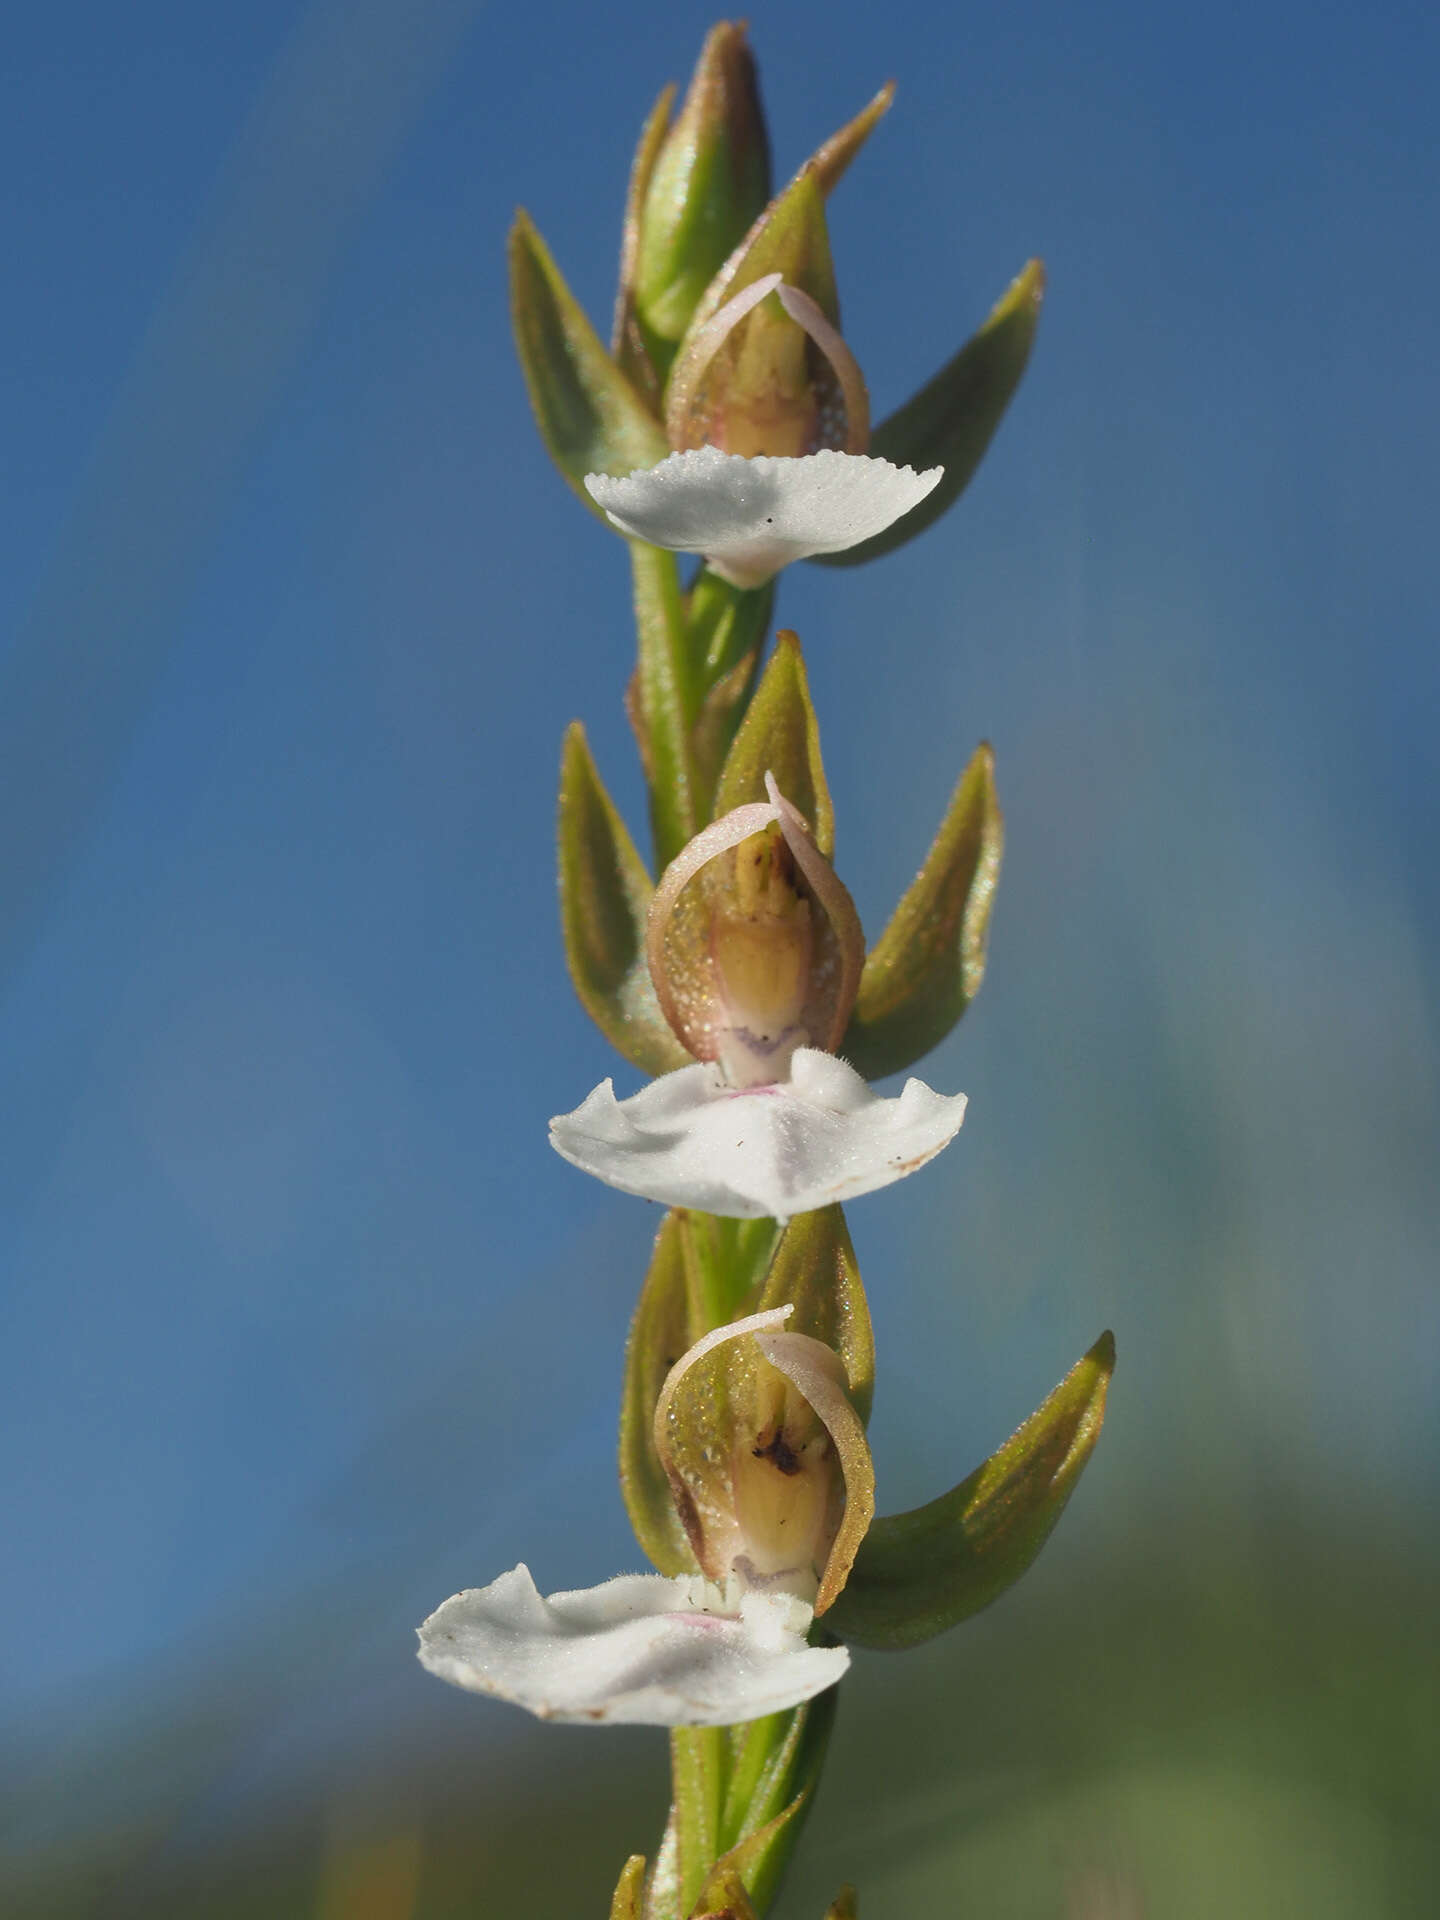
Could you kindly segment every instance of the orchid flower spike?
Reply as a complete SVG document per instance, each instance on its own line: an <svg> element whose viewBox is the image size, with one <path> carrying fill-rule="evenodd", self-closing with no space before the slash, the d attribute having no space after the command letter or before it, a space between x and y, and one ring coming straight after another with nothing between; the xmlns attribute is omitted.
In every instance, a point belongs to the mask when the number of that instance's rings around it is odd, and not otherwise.
<svg viewBox="0 0 1440 1920"><path fill-rule="evenodd" d="M672 375L666 409L667 434L676 451L656 466L621 477L587 474L584 485L621 533L662 547L704 555L711 569L736 587L758 587L792 560L846 549L886 529L927 495L942 479L942 467L920 473L864 454L869 442L869 397L858 365L840 333L810 296L772 272L745 287L695 331Z"/></svg>
<svg viewBox="0 0 1440 1920"><path fill-rule="evenodd" d="M836 1054L858 991L865 942L853 903L798 812L766 774L768 800L735 808L697 835L667 868L650 906L646 951L659 1005L675 1033L699 1064L664 1075L622 1102L608 1078L574 1111L551 1120L551 1142L565 1159L622 1190L660 1202L732 1217L790 1217L888 1185L916 1170L948 1144L962 1124L965 1096L942 1097L912 1077L898 1098L881 1098Z"/></svg>
<svg viewBox="0 0 1440 1920"><path fill-rule="evenodd" d="M541 1596L523 1563L482 1589L464 1591L444 1603L419 1629L421 1663L438 1678L519 1704L541 1717L586 1724L731 1725L797 1705L836 1683L850 1664L845 1648L808 1646L810 1624L840 1593L874 1512L873 1473L862 1424L849 1399L843 1364L823 1342L783 1330L788 1305L734 1322L704 1337L672 1368L656 1404L655 1442L700 1569L696 1574L619 1576L592 1589Z"/></svg>

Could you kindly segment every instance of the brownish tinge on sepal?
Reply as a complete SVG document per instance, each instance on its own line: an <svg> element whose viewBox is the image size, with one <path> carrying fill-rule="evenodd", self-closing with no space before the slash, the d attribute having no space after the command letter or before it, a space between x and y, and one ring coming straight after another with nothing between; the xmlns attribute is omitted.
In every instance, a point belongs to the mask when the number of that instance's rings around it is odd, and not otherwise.
<svg viewBox="0 0 1440 1920"><path fill-rule="evenodd" d="M784 1078L797 1046L834 1050L854 1002L863 955L863 935L851 898L816 845L806 822L771 783L772 800L733 809L692 839L665 871L650 907L646 948L658 1002L673 1031L696 1059L718 1061L731 1085L766 1085Z"/></svg>
<svg viewBox="0 0 1440 1920"><path fill-rule="evenodd" d="M639 205L634 297L643 326L662 351L673 350L706 288L771 197L769 147L755 64L742 23L720 22L709 32L678 116L661 141Z"/></svg>
<svg viewBox="0 0 1440 1920"><path fill-rule="evenodd" d="M848 1885L842 1888L826 1912L825 1920L858 1920L858 1898L854 1887Z"/></svg>
<svg viewBox="0 0 1440 1920"><path fill-rule="evenodd" d="M734 1573L749 1585L785 1587L824 1611L841 1592L874 1510L873 1472L862 1423L849 1395L845 1365L832 1349L807 1335L783 1331L788 1307L746 1317L705 1336L672 1369L656 1402L653 1443L695 1558L708 1578L723 1585Z"/></svg>

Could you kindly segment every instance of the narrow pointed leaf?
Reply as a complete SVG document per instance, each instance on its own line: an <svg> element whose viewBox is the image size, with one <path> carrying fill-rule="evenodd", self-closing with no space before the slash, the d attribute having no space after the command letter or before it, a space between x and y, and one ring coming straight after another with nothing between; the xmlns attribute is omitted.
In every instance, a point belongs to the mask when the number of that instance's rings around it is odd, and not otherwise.
<svg viewBox="0 0 1440 1920"><path fill-rule="evenodd" d="M764 1311L789 1303L795 1308L786 1328L818 1339L837 1353L846 1371L850 1399L862 1421L868 1420L873 1397L875 1355L870 1317L860 1272L841 1206L835 1205L796 1216L783 1231L754 1311Z"/></svg>
<svg viewBox="0 0 1440 1920"><path fill-rule="evenodd" d="M737 807L766 799L765 774L772 773L779 789L808 821L816 844L828 859L834 848L834 814L821 756L818 722L811 699L799 640L793 632L783 630L728 754L715 791L714 810L716 818Z"/></svg>
<svg viewBox="0 0 1440 1920"><path fill-rule="evenodd" d="M569 289L529 217L523 211L517 214L509 239L511 310L518 353L541 436L557 466L589 510L605 518L583 487L584 475L595 472L622 476L658 464L670 451L662 428L628 378L610 358Z"/></svg>
<svg viewBox="0 0 1440 1920"><path fill-rule="evenodd" d="M922 1642L986 1607L1021 1576L1034 1560L1062 1512L1100 1435L1115 1356L1114 1336L1107 1331L1005 1445L955 1489L923 1508L874 1522L864 1540L847 1584L825 1622L843 1640L894 1650Z"/></svg>
<svg viewBox="0 0 1440 1920"><path fill-rule="evenodd" d="M619 279L612 330L611 357L658 417L662 382L650 354L636 307L635 284L639 242L640 214L659 151L668 131L676 87L672 84L664 88L643 127L630 172L623 229Z"/></svg>
<svg viewBox="0 0 1440 1920"><path fill-rule="evenodd" d="M623 1868L612 1899L610 1920L642 1920L642 1904L644 1873L646 1862L644 1856L632 1855Z"/></svg>
<svg viewBox="0 0 1440 1920"><path fill-rule="evenodd" d="M979 464L1025 370L1037 326L1044 289L1044 272L1040 261L1031 261L1009 288L979 331L927 385L872 431L870 455L921 470L942 464L944 478L918 505L882 533L841 552L811 556L817 564L843 566L859 564L889 552L911 540L946 512L967 486Z"/></svg>
<svg viewBox="0 0 1440 1920"><path fill-rule="evenodd" d="M561 920L568 967L579 999L596 1024L625 1057L649 1073L658 1074L690 1064L690 1056L671 1031L659 1009L643 950L646 916L653 887L648 872L600 778L579 722L568 729L562 757L558 829Z"/></svg>
<svg viewBox="0 0 1440 1920"><path fill-rule="evenodd" d="M796 1796L780 1813L717 1860L702 1886L695 1913L725 1912L724 1887L732 1875L752 1901L751 1912L767 1908L799 1835L812 1795L809 1787Z"/></svg>
<svg viewBox="0 0 1440 1920"><path fill-rule="evenodd" d="M978 991L984 976L988 931L1003 847L1003 823L995 790L993 751L982 743L962 775L927 858L865 962L855 1007L840 1050L864 1077L874 1080L909 1067L947 1035Z"/></svg>

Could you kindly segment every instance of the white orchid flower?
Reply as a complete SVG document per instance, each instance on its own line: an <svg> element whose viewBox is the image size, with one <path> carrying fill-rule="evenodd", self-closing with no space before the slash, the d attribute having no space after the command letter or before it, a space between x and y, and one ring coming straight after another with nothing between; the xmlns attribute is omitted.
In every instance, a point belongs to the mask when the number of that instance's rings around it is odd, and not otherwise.
<svg viewBox="0 0 1440 1920"><path fill-rule="evenodd" d="M789 1217L889 1185L932 1159L954 1136L964 1119L965 1095L942 1096L912 1077L898 1097L880 1097L836 1054L858 989L865 942L853 903L798 813L767 774L768 800L733 809L692 840L666 870L650 907L646 950L659 1004L673 1030L699 1063L662 1076L633 1096L619 1101L608 1078L577 1109L550 1122L551 1142L565 1159L622 1190L660 1202L733 1217Z"/></svg>
<svg viewBox="0 0 1440 1920"><path fill-rule="evenodd" d="M428 1671L458 1686L511 1701L544 1718L583 1723L728 1726L797 1705L836 1683L850 1663L845 1648L808 1646L811 1622L840 1592L873 1513L873 1477L863 1427L848 1398L843 1365L821 1341L782 1331L789 1306L747 1317L705 1336L672 1369L655 1409L655 1441L702 1571L678 1576L622 1575L593 1588L542 1597L523 1563L484 1588L455 1594L419 1628L419 1658ZM696 1440L702 1424L677 1414L677 1402L704 1389L697 1376L733 1358L726 1386L749 1416L735 1414L718 1464ZM750 1350L741 1358L716 1353L734 1341Z"/></svg>
<svg viewBox="0 0 1440 1920"><path fill-rule="evenodd" d="M917 472L865 454L869 436L868 399L860 370L842 337L812 298L772 273L755 280L700 327L677 363L667 403L667 429L676 451L656 466L621 477L590 473L584 480L588 491L621 533L664 548L703 555L710 569L738 588L758 587L793 560L843 550L884 531L940 483L943 467ZM783 335L758 356L772 374L771 356L815 342L826 381L809 383L797 371L793 381L805 398L786 391L749 396L746 404L714 398L706 380L743 321L753 329L765 316L756 310L772 292L783 310Z"/></svg>

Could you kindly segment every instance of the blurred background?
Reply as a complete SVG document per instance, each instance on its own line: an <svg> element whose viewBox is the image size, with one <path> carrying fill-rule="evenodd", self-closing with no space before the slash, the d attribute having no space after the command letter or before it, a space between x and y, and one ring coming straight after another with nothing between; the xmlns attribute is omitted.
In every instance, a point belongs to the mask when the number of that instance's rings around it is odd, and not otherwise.
<svg viewBox="0 0 1440 1920"><path fill-rule="evenodd" d="M0 62L4 514L0 516L0 1540L0 1908L25 1917L602 1915L624 1856L654 1848L667 1787L660 1733L548 1729L429 1681L413 1663L413 1625L443 1597L526 1559L546 1590L638 1565L612 1469L623 1333L659 1214L577 1175L546 1149L543 1123L618 1066L571 996L558 944L551 844L559 734L576 714L637 830L641 788L619 703L631 648L624 546L579 510L538 446L508 338L502 238L522 201L604 330L632 142L662 82L686 77L712 14L687 3L502 8L468 0L255 0L247 7L64 0L14 17ZM963 1136L935 1168L850 1210L881 1346L874 1444L884 1511L940 1492L1000 1442L1107 1324L1121 1350L1104 1443L1037 1569L990 1614L910 1656L862 1656L846 1689L830 1773L781 1910L816 1920L842 1879L859 1882L865 1920L1431 1915L1439 1899L1440 1669L1436 755L1437 15L1412 4L897 8L765 2L751 12L781 179L892 75L898 103L831 204L845 325L883 418L976 326L1028 255L1047 258L1051 291L1031 371L970 493L914 547L859 572L791 569L779 605L806 643L839 821L839 863L874 934L911 875L972 745L993 739L1010 833L984 994L925 1073L972 1096Z"/></svg>

